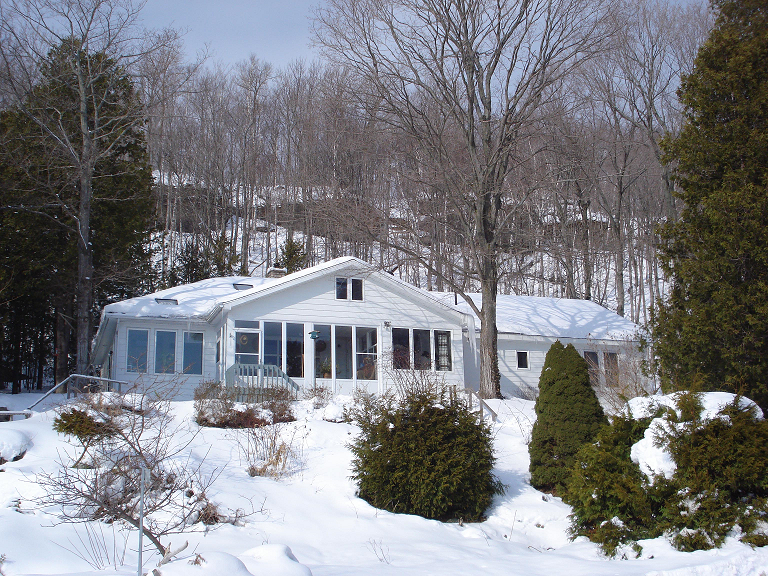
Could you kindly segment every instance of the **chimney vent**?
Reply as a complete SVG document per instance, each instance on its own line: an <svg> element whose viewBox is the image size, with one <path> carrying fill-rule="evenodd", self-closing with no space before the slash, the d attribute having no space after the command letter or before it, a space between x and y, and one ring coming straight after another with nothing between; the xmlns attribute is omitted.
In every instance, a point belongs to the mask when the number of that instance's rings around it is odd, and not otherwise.
<svg viewBox="0 0 768 576"><path fill-rule="evenodd" d="M287 273L287 269L285 268L270 267L267 271L266 276L268 278L280 278L284 277Z"/></svg>

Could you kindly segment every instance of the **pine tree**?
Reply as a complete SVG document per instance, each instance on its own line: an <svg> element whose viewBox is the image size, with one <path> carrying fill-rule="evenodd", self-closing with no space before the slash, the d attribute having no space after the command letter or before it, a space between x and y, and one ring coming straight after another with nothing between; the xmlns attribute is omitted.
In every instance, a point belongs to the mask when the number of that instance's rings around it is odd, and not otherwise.
<svg viewBox="0 0 768 576"><path fill-rule="evenodd" d="M15 391L19 389L19 375L29 375L29 363L20 359L18 350L29 349L32 337L39 352L33 360L41 367L48 364L54 340L61 369L56 375L67 374L69 341L72 337L71 320L80 294L78 254L81 250L79 207L82 192L78 171L52 135L30 119L29 109L37 111L39 116L58 114L58 129L68 140L76 142L79 128L75 80L61 63L70 53L72 40L66 40L42 61L40 80L25 100L0 112L0 263L0 285L4 292L0 302L0 370L12 376ZM139 123L126 121L139 109L137 92L128 73L103 54L91 54L88 59L99 62L104 77L92 89L110 93L99 106L100 122L115 129L102 135L100 145L105 149L93 164L89 216L89 250L92 259L87 330L90 335L99 307L111 301L137 295L151 279L151 261L148 247L154 219L154 205L151 195L152 179L143 129Z"/></svg>
<svg viewBox="0 0 768 576"><path fill-rule="evenodd" d="M660 304L652 324L654 343L663 384L669 389L731 390L752 397L764 410L768 408L768 71L768 4L763 0L715 0L714 6L719 12L712 33L697 55L693 72L683 80L679 95L685 107L685 124L679 136L665 145L670 159L677 162L677 195L686 203L680 220L664 228L663 264L674 282L670 296Z"/></svg>
<svg viewBox="0 0 768 576"><path fill-rule="evenodd" d="M558 340L549 348L539 382L539 394L535 406L537 418L532 431L531 441L529 445L531 485L540 490L548 492L562 492L569 475L569 469L573 464L575 455L582 445L593 440L601 428L607 421L595 393L590 384L587 363L570 343L566 348Z"/></svg>
<svg viewBox="0 0 768 576"><path fill-rule="evenodd" d="M281 248L281 254L275 263L276 267L285 268L289 274L305 268L307 266L308 258L304 244L289 237Z"/></svg>

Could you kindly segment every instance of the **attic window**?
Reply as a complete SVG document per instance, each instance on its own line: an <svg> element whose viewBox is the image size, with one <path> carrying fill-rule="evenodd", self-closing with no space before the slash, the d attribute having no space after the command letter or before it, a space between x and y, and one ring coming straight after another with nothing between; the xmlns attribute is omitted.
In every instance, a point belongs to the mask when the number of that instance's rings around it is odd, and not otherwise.
<svg viewBox="0 0 768 576"><path fill-rule="evenodd" d="M178 300L174 298L155 298L156 303L163 305L178 305Z"/></svg>
<svg viewBox="0 0 768 576"><path fill-rule="evenodd" d="M233 286L236 290L248 290L253 288L253 284L239 283L234 283Z"/></svg>

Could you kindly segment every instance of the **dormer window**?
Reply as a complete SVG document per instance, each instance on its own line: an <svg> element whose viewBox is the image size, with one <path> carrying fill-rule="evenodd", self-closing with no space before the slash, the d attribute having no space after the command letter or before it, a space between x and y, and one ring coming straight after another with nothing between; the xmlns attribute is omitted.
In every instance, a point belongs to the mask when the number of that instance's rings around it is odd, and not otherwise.
<svg viewBox="0 0 768 576"><path fill-rule="evenodd" d="M239 283L234 283L233 286L236 290L240 291L245 290L249 290L253 288L253 284Z"/></svg>
<svg viewBox="0 0 768 576"><path fill-rule="evenodd" d="M344 300L363 301L363 279L357 278L352 278L336 277L336 300Z"/></svg>
<svg viewBox="0 0 768 576"><path fill-rule="evenodd" d="M155 300L157 304L166 305L178 305L178 300L174 298L162 298L156 297Z"/></svg>

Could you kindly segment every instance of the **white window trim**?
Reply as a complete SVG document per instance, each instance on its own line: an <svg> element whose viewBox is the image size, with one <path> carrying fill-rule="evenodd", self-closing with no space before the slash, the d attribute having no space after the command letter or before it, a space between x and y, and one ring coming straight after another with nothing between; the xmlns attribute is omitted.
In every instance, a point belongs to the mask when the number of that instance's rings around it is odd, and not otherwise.
<svg viewBox="0 0 768 576"><path fill-rule="evenodd" d="M337 301L360 302L365 302L366 298L365 297L366 290L364 278L351 276L352 277L339 276L335 276L333 288L334 290L334 296ZM361 283L362 295L362 299L353 299L352 296L353 292L352 285L352 280L359 280ZM338 280L346 280L346 298L339 298L337 295L337 286Z"/></svg>
<svg viewBox="0 0 768 576"><path fill-rule="evenodd" d="M515 360L516 370L531 370L531 358L530 351L526 350L519 350L515 349ZM527 367L520 367L519 362L518 353L525 353L527 360Z"/></svg>

